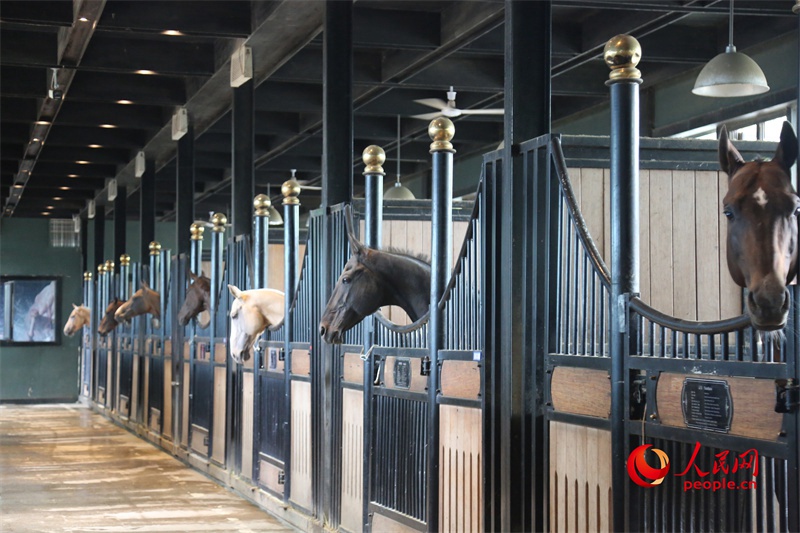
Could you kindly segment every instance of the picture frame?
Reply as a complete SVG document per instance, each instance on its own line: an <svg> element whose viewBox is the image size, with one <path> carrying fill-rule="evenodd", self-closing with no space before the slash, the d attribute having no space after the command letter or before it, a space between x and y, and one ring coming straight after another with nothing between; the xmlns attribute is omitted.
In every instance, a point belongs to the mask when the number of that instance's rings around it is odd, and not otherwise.
<svg viewBox="0 0 800 533"><path fill-rule="evenodd" d="M46 345L61 345L61 278L56 276L16 276L2 275L0 279L0 345L7 346Z"/></svg>

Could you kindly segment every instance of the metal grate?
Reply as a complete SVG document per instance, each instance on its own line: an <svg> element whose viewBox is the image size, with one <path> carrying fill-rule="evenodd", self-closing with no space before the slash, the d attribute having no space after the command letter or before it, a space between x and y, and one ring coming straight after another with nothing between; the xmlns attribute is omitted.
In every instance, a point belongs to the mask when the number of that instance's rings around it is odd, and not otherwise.
<svg viewBox="0 0 800 533"><path fill-rule="evenodd" d="M75 248L80 246L80 231L76 232L74 223L72 219L50 219L50 243L52 247L73 247Z"/></svg>

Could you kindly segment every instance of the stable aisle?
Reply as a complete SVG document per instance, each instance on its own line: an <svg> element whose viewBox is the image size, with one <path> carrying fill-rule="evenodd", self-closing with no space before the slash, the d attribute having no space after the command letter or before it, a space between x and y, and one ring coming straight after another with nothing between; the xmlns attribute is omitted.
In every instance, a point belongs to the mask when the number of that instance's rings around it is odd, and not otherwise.
<svg viewBox="0 0 800 533"><path fill-rule="evenodd" d="M0 532L177 532L202 531L269 532L294 530L155 447L113 424L101 416L78 404L39 406L0 405Z"/></svg>

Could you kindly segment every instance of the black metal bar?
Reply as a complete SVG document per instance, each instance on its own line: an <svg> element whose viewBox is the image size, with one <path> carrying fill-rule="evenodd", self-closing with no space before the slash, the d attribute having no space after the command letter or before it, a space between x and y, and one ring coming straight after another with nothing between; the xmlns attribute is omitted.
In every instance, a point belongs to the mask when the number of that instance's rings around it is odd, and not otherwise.
<svg viewBox="0 0 800 533"><path fill-rule="evenodd" d="M104 264L105 222L105 210L102 208L96 210L96 213L94 219L94 265L97 266ZM98 272L98 282L100 282L100 272ZM101 310L104 311L105 307Z"/></svg>
<svg viewBox="0 0 800 533"><path fill-rule="evenodd" d="M284 434L284 461L285 469L284 502L288 504L291 491L291 436L293 429L291 425L291 377L293 317L292 308L295 292L297 276L298 222L300 201L297 197L299 193L299 187L295 187L297 182L289 181L283 185L284 201L284 284L285 300L284 317L285 339L284 343L285 359L284 365L285 411L286 430Z"/></svg>
<svg viewBox="0 0 800 533"><path fill-rule="evenodd" d="M612 332L610 340L611 348L611 411L613 530L619 531L631 529L629 512L636 512L636 503L629 501L634 494L626 477L625 464L629 446L625 425L629 395L630 379L626 378L627 340L632 324L628 319L624 300L639 292L639 85L642 81L640 72L635 67L640 57L632 57L638 42L625 36L617 36L610 41L606 48L616 50L619 56L614 64L608 83L611 93L611 261L613 268L611 275L611 310Z"/></svg>
<svg viewBox="0 0 800 533"><path fill-rule="evenodd" d="M232 89L233 94L232 103L232 153L231 216L233 235L250 235L252 231L252 201L254 194L254 156L255 128L254 81L250 80L238 87Z"/></svg>
<svg viewBox="0 0 800 533"><path fill-rule="evenodd" d="M195 179L194 164L195 158L193 125L190 118L188 125L188 131L177 142L176 163L177 161L176 178L176 255L189 255L190 247L186 232L194 220L194 187Z"/></svg>
<svg viewBox="0 0 800 533"><path fill-rule="evenodd" d="M378 166L380 170L374 169L364 172L365 182L365 229L364 244L371 248L381 249L382 245L383 196L383 181L384 173L382 167Z"/></svg>
<svg viewBox="0 0 800 533"><path fill-rule="evenodd" d="M145 171L141 177L140 194L140 261L144 264L147 260L149 252L149 243L155 240L155 161L151 158L147 158L145 162Z"/></svg>
<svg viewBox="0 0 800 533"><path fill-rule="evenodd" d="M444 347L445 335L444 326L445 314L438 304L444 293L452 263L452 202L453 156L455 151L450 142L454 133L454 128L449 119L434 119L429 128L431 135L432 175L431 281L429 331L429 354L431 371L428 377L428 405L427 486L428 494L426 515L429 531L438 531L439 523L439 410L436 400L439 392L438 371L438 350Z"/></svg>
<svg viewBox="0 0 800 533"><path fill-rule="evenodd" d="M127 212L127 200L126 187L119 186L116 198L114 200L114 253L113 257L117 260L126 252L126 234ZM117 272L120 271L119 265L117 265Z"/></svg>

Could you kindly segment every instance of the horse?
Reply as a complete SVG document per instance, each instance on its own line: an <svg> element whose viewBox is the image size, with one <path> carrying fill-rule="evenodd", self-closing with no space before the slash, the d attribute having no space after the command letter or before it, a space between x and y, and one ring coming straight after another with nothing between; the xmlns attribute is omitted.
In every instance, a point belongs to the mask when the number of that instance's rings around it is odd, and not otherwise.
<svg viewBox="0 0 800 533"><path fill-rule="evenodd" d="M91 310L83 305L78 306L73 303L73 309L68 318L63 330L65 335L70 337L83 327L90 324L91 316Z"/></svg>
<svg viewBox="0 0 800 533"><path fill-rule="evenodd" d="M115 328L116 328L119 323L115 319L115 312L125 303L117 297L114 298L107 307L104 315L98 327L98 332L101 336L105 336Z"/></svg>
<svg viewBox="0 0 800 533"><path fill-rule="evenodd" d="M149 287L146 282L142 281L140 285L140 289L135 292L128 301L122 304L116 311L113 318L118 322L128 322L131 318L148 313L154 316L155 319L160 319L160 294Z"/></svg>
<svg viewBox="0 0 800 533"><path fill-rule="evenodd" d="M354 237L349 209L345 217L351 255L337 281L320 321L319 332L324 341L331 344L342 344L343 334L383 306L394 305L401 307L413 322L428 314L430 303L430 283L431 265L420 258L397 251L384 251L367 247Z"/></svg>
<svg viewBox="0 0 800 533"><path fill-rule="evenodd" d="M28 332L28 340L33 341L39 323L44 323L44 328L42 329L48 337L51 335L50 328L55 320L55 283L51 282L46 285L36 296L33 303L29 309L28 314L29 325ZM52 339L43 339L47 341Z"/></svg>
<svg viewBox="0 0 800 533"><path fill-rule="evenodd" d="M208 327L210 323L210 316L208 312L210 309L210 279L202 274L198 276L191 272L189 272L192 282L188 287L185 299L178 313L177 317L178 321L181 326L186 326L191 319L199 315L203 318L198 318L198 326L203 329Z"/></svg>
<svg viewBox="0 0 800 533"><path fill-rule="evenodd" d="M790 124L785 122L782 129L779 144L771 161L758 160L746 163L728 138L726 127L721 130L718 150L721 169L729 176L728 190L723 200L723 213L728 218L727 241L727 265L733 280L740 286L748 289L746 305L753 327L765 331L779 330L786 325L790 302L787 286L797 275L798 259L798 217L800 213L800 200L791 183L790 174L798 154L797 138Z"/></svg>
<svg viewBox="0 0 800 533"><path fill-rule="evenodd" d="M283 292L272 289L256 289L243 291L232 285L228 285L229 290L234 297L230 312L230 338L229 347L233 360L239 364L250 359L250 350L253 346L257 337L269 326L278 324L283 320L284 314L285 296Z"/></svg>

